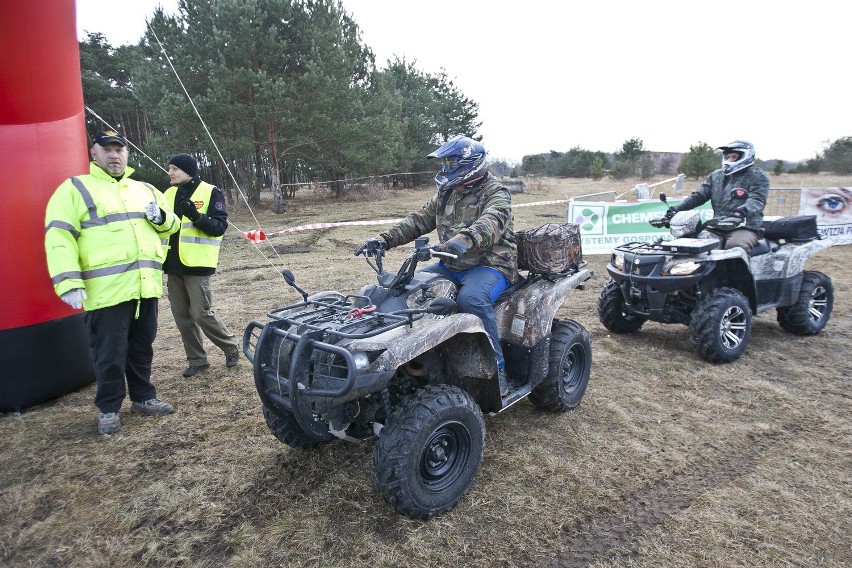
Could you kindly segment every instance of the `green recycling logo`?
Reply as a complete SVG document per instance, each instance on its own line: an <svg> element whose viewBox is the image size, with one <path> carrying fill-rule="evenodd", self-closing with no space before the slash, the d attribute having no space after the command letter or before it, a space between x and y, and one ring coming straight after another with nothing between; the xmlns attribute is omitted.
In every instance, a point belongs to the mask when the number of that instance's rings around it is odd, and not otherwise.
<svg viewBox="0 0 852 568"><path fill-rule="evenodd" d="M603 220L605 216L605 210L603 206L582 206L573 210L574 216L573 222L576 223L584 234L603 234Z"/></svg>

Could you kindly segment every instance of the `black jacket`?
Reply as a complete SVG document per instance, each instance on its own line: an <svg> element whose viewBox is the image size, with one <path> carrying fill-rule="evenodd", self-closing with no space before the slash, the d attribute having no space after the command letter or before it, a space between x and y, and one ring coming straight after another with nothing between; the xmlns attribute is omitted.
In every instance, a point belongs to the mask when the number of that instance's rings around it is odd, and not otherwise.
<svg viewBox="0 0 852 568"><path fill-rule="evenodd" d="M769 179L763 170L755 165L725 177L722 169L718 169L711 173L697 190L679 204L678 210L684 211L692 209L711 200L715 218L729 217L738 211L742 212L746 222L746 228L756 231L761 228L763 220L763 211L768 197L769 187Z"/></svg>

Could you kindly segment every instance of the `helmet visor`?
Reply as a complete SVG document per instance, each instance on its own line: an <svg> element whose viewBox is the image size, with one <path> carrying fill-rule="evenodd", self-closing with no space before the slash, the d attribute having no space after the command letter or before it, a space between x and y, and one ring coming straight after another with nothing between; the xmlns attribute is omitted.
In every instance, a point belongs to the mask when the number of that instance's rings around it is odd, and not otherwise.
<svg viewBox="0 0 852 568"><path fill-rule="evenodd" d="M460 161L457 156L447 156L441 159L442 169L446 172L451 172L458 168Z"/></svg>

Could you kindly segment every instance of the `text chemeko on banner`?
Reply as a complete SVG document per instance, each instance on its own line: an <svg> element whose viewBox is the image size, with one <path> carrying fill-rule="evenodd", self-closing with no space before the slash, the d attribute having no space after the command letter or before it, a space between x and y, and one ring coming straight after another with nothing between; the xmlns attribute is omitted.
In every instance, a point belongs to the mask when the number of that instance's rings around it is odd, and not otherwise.
<svg viewBox="0 0 852 568"><path fill-rule="evenodd" d="M581 231L583 254L609 254L614 247L630 242L645 241L653 241L660 238L669 239L668 229L656 229L649 224L650 220L662 217L668 207L676 205L682 199L670 199L667 205L658 200L645 200L625 202L575 201L569 202L567 217L569 222L578 224ZM713 213L709 203L695 209L701 212L702 220L710 219Z"/></svg>

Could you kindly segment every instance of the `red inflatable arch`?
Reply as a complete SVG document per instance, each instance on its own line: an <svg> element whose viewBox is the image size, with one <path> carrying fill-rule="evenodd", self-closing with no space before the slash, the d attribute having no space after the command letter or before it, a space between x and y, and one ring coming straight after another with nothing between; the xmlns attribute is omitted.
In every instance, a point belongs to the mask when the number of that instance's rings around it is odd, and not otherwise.
<svg viewBox="0 0 852 568"><path fill-rule="evenodd" d="M0 292L0 411L17 411L76 389L94 380L88 352L88 338L81 314L69 308L55 296L47 271L44 247L44 217L46 204L55 189L65 178L88 172L88 156L74 0L41 0L37 2L0 2L0 240L2 244Z"/></svg>

